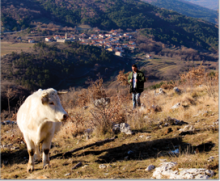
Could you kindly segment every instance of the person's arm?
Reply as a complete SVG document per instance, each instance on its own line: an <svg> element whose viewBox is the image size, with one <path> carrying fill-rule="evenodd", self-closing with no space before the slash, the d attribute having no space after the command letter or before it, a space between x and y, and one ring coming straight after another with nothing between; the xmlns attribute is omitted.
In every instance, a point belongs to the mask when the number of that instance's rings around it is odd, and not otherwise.
<svg viewBox="0 0 220 181"><path fill-rule="evenodd" d="M128 82L130 85L131 81L129 80L133 79L131 77L131 72L128 76Z"/></svg>
<svg viewBox="0 0 220 181"><path fill-rule="evenodd" d="M145 82L145 77L143 73L142 72L139 80L139 82Z"/></svg>

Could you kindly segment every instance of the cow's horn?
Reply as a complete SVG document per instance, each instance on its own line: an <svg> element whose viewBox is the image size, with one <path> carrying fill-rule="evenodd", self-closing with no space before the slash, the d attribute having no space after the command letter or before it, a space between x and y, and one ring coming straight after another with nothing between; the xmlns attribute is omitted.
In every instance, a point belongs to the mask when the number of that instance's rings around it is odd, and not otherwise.
<svg viewBox="0 0 220 181"><path fill-rule="evenodd" d="M67 91L65 92L58 91L57 94L60 95L67 93L69 93Z"/></svg>

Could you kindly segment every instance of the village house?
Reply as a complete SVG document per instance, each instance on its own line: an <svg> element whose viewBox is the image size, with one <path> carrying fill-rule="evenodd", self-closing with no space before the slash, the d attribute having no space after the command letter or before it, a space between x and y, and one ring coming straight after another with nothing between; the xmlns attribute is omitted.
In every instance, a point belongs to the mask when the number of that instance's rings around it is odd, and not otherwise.
<svg viewBox="0 0 220 181"><path fill-rule="evenodd" d="M136 45L136 43L132 41L129 41L129 44L132 45Z"/></svg>
<svg viewBox="0 0 220 181"><path fill-rule="evenodd" d="M84 33L82 33L78 36L83 37L85 38L87 35Z"/></svg>
<svg viewBox="0 0 220 181"><path fill-rule="evenodd" d="M52 38L46 37L45 40L47 42L51 42L52 40Z"/></svg>
<svg viewBox="0 0 220 181"><path fill-rule="evenodd" d="M99 38L104 38L106 36L103 34L99 34Z"/></svg>
<svg viewBox="0 0 220 181"><path fill-rule="evenodd" d="M127 48L128 46L128 44L123 44L122 46L123 48Z"/></svg>
<svg viewBox="0 0 220 181"><path fill-rule="evenodd" d="M28 41L29 43L33 43L36 42L32 39L29 39Z"/></svg>
<svg viewBox="0 0 220 181"><path fill-rule="evenodd" d="M60 39L60 36L58 35L54 35L53 37L55 40Z"/></svg>
<svg viewBox="0 0 220 181"><path fill-rule="evenodd" d="M88 42L90 40L83 38L79 38L79 41L84 42Z"/></svg>
<svg viewBox="0 0 220 181"><path fill-rule="evenodd" d="M95 29L94 31L99 33L101 30L99 29Z"/></svg>
<svg viewBox="0 0 220 181"><path fill-rule="evenodd" d="M146 54L146 58L151 59L152 57L150 54Z"/></svg>
<svg viewBox="0 0 220 181"><path fill-rule="evenodd" d="M112 37L112 34L105 34L106 37Z"/></svg>
<svg viewBox="0 0 220 181"><path fill-rule="evenodd" d="M116 51L115 54L116 56L120 56L121 58L122 54L120 51Z"/></svg>
<svg viewBox="0 0 220 181"><path fill-rule="evenodd" d="M110 48L108 48L105 50L112 52L114 50L111 46Z"/></svg>
<svg viewBox="0 0 220 181"><path fill-rule="evenodd" d="M135 49L135 45L128 45L128 47L130 50L134 50Z"/></svg>
<svg viewBox="0 0 220 181"><path fill-rule="evenodd" d="M65 43L67 40L63 38L61 39L57 39L56 42L63 43Z"/></svg>

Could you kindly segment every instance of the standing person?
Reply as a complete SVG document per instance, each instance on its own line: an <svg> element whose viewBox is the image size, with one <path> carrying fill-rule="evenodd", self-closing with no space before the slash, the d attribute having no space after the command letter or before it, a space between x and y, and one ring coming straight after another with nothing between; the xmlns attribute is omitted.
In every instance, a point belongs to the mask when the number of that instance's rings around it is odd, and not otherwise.
<svg viewBox="0 0 220 181"><path fill-rule="evenodd" d="M141 105L140 100L140 96L144 89L144 83L146 80L143 72L139 71L136 65L134 63L132 66L132 71L129 75L128 78L128 82L130 85L130 93L132 93L133 109L137 108L136 107L136 105L140 106Z"/></svg>

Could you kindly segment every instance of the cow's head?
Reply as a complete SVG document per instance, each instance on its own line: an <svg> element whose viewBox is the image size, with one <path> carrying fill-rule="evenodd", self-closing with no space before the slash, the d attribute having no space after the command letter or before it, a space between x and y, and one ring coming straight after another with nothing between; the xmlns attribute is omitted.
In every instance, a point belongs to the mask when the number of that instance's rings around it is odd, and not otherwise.
<svg viewBox="0 0 220 181"><path fill-rule="evenodd" d="M63 92L58 92L54 89L50 88L51 89L44 90L41 95L41 101L44 106L44 110L47 112L45 112L48 119L56 122L60 122L66 120L68 116L67 112L64 110L62 106L58 95L65 93Z"/></svg>

